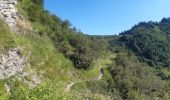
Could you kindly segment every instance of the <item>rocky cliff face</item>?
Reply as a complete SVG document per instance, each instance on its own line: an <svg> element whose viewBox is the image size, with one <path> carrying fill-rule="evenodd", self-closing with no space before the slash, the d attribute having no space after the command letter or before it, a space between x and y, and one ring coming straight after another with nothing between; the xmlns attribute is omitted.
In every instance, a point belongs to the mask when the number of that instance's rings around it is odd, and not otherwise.
<svg viewBox="0 0 170 100"><path fill-rule="evenodd" d="M28 59L30 58L25 56L20 53L23 51L22 47L19 47L19 46L15 48L9 48L9 50L3 49L3 52L1 49L3 48L0 48L0 80L7 79L11 77L16 75L20 81L27 83L29 87L35 87L39 84L41 83L41 79L39 77L36 73L36 71L32 70L29 65ZM23 16L20 15L16 7L17 3L18 5L18 0L0 0L0 19L2 20L8 25L12 32L17 33L26 33L24 32L30 33L31 27L29 23L29 21L26 21ZM29 77L29 80L25 80L27 79L24 77ZM30 70L23 70L27 68ZM8 88L7 90L9 90Z"/></svg>
<svg viewBox="0 0 170 100"><path fill-rule="evenodd" d="M16 6L18 2L18 0L0 0L0 19L2 20L9 25L10 29L14 32L18 32L19 29L17 25L17 21L21 20L22 18L19 13L17 9L16 10Z"/></svg>
<svg viewBox="0 0 170 100"><path fill-rule="evenodd" d="M26 58L21 56L20 52L18 48L13 48L15 49L11 49L7 52L9 53L3 54L1 54L0 57L0 79L5 79L17 74L18 73L22 73L23 71L24 65L26 61Z"/></svg>
<svg viewBox="0 0 170 100"><path fill-rule="evenodd" d="M30 88L35 87L39 84L41 83L41 79L37 75L35 71L31 70L29 63L27 61L28 58L22 55L21 53L22 49L18 47L16 48L10 49L8 52L4 53L0 53L0 79L7 79L13 76L17 75L19 80L26 83ZM26 67L30 69L29 71L25 71L24 68ZM25 79L25 77L29 77L30 79L29 81Z"/></svg>

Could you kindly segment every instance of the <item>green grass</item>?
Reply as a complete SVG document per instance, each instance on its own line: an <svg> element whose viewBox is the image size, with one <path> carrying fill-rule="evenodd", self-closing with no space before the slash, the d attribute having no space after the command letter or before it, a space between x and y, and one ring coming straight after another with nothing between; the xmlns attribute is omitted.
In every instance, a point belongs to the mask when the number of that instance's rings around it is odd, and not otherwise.
<svg viewBox="0 0 170 100"><path fill-rule="evenodd" d="M95 60L97 61L94 61L92 66L94 66L89 70L83 71L83 70L78 72L81 72L79 73L80 79L86 80L87 79L93 78L99 75L101 67L102 68L104 69L107 68L107 65L112 63L112 60L111 59L115 58L116 55L111 53L108 53L108 54L104 56L97 59Z"/></svg>
<svg viewBox="0 0 170 100"><path fill-rule="evenodd" d="M33 34L23 34L17 35L9 31L9 29L7 25L5 25L1 20L0 22L0 50L7 51L9 50L7 49L18 47L22 48L21 53L28 58L28 62L31 66L31 70L34 70L40 77L42 74L42 84L41 84L35 88L31 89L24 83L21 81L17 80L17 75L9 79L3 80L0 81L0 100L6 100L4 99L11 100L48 100L73 100L89 98L89 97L94 99L95 100L105 100L105 96L101 94L91 93L83 92L85 93L79 94L78 92L86 88L87 85L86 82L98 76L101 68L105 68L107 64L113 62L109 59L115 56L113 55L115 54L110 54L106 56L100 58L96 60L90 70L82 70L76 69L72 62L61 53L54 45L54 44L50 38L45 33L48 26L45 26L40 23L36 22L31 22L32 26L35 31ZM26 19L26 21L28 17L26 12L22 9L24 5L31 1L29 0L24 0L23 2L24 4L19 3L18 8L19 10ZM66 92L65 90L67 86L70 82L75 82L74 89L70 92ZM6 91L4 86L6 82L11 88L11 92L10 96ZM30 68L26 66L24 70L29 72ZM44 33L40 35L36 33L38 32L39 33L43 32ZM27 80L30 80L29 77L26 77Z"/></svg>
<svg viewBox="0 0 170 100"><path fill-rule="evenodd" d="M13 91L12 91L10 96L6 93L4 85L5 83L4 81L0 81L0 100L2 99L4 100L11 97L11 98L18 99L14 97L19 97L18 100L25 100L23 99L30 100L34 100L42 98L52 98L52 97L59 98L63 98L67 97L68 94L64 93L65 86L69 81L70 80L75 79L69 75L69 71L74 71L74 67L71 61L67 59L64 55L55 48L51 40L47 37L41 37L38 35L30 36L29 34L25 35L16 35L10 32L6 25L1 22L0 25L0 49L6 51L11 48L17 47L21 47L22 48L22 52L21 52L24 56L28 57L28 61L30 64L32 69L38 73L39 74L41 73L40 72L44 71L43 78L43 84L31 90L29 90L28 86L19 81L8 80L13 85L11 86ZM52 92L50 94L45 92L47 90ZM45 95L44 97L40 96Z"/></svg>
<svg viewBox="0 0 170 100"><path fill-rule="evenodd" d="M8 94L6 91L5 86L5 82L1 80L0 81L0 100L7 100Z"/></svg>
<svg viewBox="0 0 170 100"><path fill-rule="evenodd" d="M4 24L1 20L0 23L0 48L2 52L2 49L8 49L12 47L15 47L14 41L12 37L13 35L14 34L10 33L9 29L6 24Z"/></svg>
<svg viewBox="0 0 170 100"><path fill-rule="evenodd" d="M166 76L170 76L170 69L168 68L162 68L161 70Z"/></svg>
<svg viewBox="0 0 170 100"><path fill-rule="evenodd" d="M0 22L0 49L7 51L8 49L18 47L22 48L21 52L24 56L28 57L28 62L30 63L31 69L32 70L36 71L37 75L43 75L42 84L35 88L31 89L29 89L27 85L18 80L17 81L17 76L3 81L0 81L0 100L3 99L3 100L7 99L22 100L37 100L39 99L44 100L48 99L59 100L73 100L83 98L92 97L97 100L102 96L97 97L97 94L90 93L86 93L78 94L78 91L80 91L86 88L84 82L85 84L87 80L90 80L99 75L100 71L101 68L105 68L107 64L111 63L111 62L110 58L115 55L112 54L102 57L98 59L93 63L93 67L90 67L93 69L85 70L79 70L74 67L73 63L60 52L56 48L50 38L45 35L40 36L37 34L23 34L17 35L13 33L10 32L8 27L2 22ZM65 91L65 90L67 86L70 82L80 82L80 83L75 84L75 90L69 93ZM7 93L4 86L6 82L7 83L11 86L11 95L7 94ZM42 26L38 23L33 25L33 27L37 28L39 31L45 28ZM24 70L29 72L30 68L26 66ZM26 78L27 80L31 80L27 77Z"/></svg>
<svg viewBox="0 0 170 100"><path fill-rule="evenodd" d="M71 87L71 94L77 96L84 98L88 98L87 97L91 98L95 100L106 100L107 97L107 100L109 96L104 93L108 93L107 92L104 88L104 85L107 83L104 81L110 78L111 78L110 74L107 69L107 65L112 63L112 60L111 59L115 58L115 54L112 54L108 53L108 55L106 55L96 60L93 65L92 69L85 71L80 71L80 70L78 71L77 80L72 82L76 83ZM102 80L94 80L94 78L98 77L100 73L100 69L103 68L105 72L103 77ZM89 90L92 91L94 92L89 92ZM101 94L102 89L103 91ZM103 84L103 89L102 87Z"/></svg>

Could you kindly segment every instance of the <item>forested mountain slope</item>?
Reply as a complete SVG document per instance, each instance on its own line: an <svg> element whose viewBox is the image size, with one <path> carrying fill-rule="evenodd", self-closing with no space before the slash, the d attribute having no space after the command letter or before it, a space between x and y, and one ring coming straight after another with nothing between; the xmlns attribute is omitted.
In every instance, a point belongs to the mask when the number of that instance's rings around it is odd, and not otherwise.
<svg viewBox="0 0 170 100"><path fill-rule="evenodd" d="M157 67L169 67L170 65L170 29L169 31L170 25L170 18L164 18L159 22L142 22L137 25L136 25L131 29L120 34L121 36L118 41L120 43L126 45L128 49L132 50L135 54L139 56L141 61L144 61L148 63L149 65Z"/></svg>

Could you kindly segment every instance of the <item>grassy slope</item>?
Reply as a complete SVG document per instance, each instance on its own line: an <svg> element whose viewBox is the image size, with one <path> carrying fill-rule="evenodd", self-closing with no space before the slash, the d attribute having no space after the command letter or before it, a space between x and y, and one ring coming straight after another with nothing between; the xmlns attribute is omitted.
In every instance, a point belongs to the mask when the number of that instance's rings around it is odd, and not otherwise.
<svg viewBox="0 0 170 100"><path fill-rule="evenodd" d="M111 59L115 58L115 54L111 54L109 53L106 55L102 57L97 59L94 63L92 69L85 71L76 69L71 61L65 57L62 53L57 50L53 44L53 43L49 37L45 36L40 36L36 34L32 35L26 34L28 35L16 35L13 33L9 32L9 30L6 25L1 22L0 25L0 47L1 51L6 51L7 49L19 46L23 48L24 49L23 54L29 57L29 62L31 66L31 69L34 69L37 73L38 74L43 76L43 80L42 84L35 88L31 89L27 88L29 87L20 81L16 80L13 80L16 78L14 77L4 80L0 80L0 100L9 100L7 99L21 100L72 100L90 98L92 98L96 100L105 100L109 98L109 94L100 93L100 91L90 92L89 91L91 87L89 83L93 85L94 82L94 88L98 88L98 86L95 86L96 83L98 83L100 88L100 84L111 77L109 73L106 69L106 65L112 63ZM34 29L39 30L45 29L46 27L39 23L31 23ZM105 70L104 77L100 80L92 80L95 78L99 76L101 67ZM4 85L7 84L11 86L11 92L10 96L5 90ZM76 83L71 87L71 91L67 92L65 90L68 84L72 82ZM169 71L165 70L163 70L164 73L169 76ZM23 10L21 12L24 14Z"/></svg>
<svg viewBox="0 0 170 100"><path fill-rule="evenodd" d="M109 63L109 61L110 57L106 56L103 58L96 60L93 65L94 67L90 70L87 71L75 69L72 62L68 59L64 57L64 55L55 48L52 42L48 37L36 35L36 34L32 35L26 34L28 35L14 35L16 34L10 32L6 25L1 22L0 27L1 25L0 32L0 49L2 49L5 51L10 48L17 47L22 47L24 51L22 53L27 56L29 57L29 62L31 66L31 69L34 69L39 75L43 74L43 81L41 85L37 87L30 90L25 84L17 80L12 80L16 78L17 77L13 77L9 79L3 80L0 81L0 99L6 100L4 99L24 100L35 99L33 100L40 99L44 100L47 99L68 99L72 100L73 99L77 99L89 97L92 97L98 100L100 99L104 100L105 96L101 94L89 93L84 93L78 94L78 91L81 90L81 87L75 85L77 90L72 91L68 93L68 92L65 91L67 85L71 82L84 82L98 76L100 72L100 68L105 66L105 64ZM7 84L11 86L11 95L9 95L5 90L4 84ZM42 25L39 25L35 27L39 27Z"/></svg>
<svg viewBox="0 0 170 100"><path fill-rule="evenodd" d="M70 100L88 98L86 97L91 97L98 100L100 99L105 100L106 97L104 95L100 94L91 93L83 92L80 94L77 93L83 89L78 85L80 84L75 84L76 90L74 89L69 92L66 92L65 90L67 86L70 82L81 83L86 83L87 80L90 80L98 76L100 72L100 68L102 67L109 62L107 62L110 57L106 56L103 58L96 60L93 65L94 67L91 69L87 71L81 70L76 69L71 61L65 57L62 53L57 50L53 44L53 43L49 37L45 36L40 36L36 33L32 35L31 34L21 35L15 35L14 33L10 32L7 26L1 20L0 27L0 47L1 51L6 51L10 48L18 47L18 46L23 48L23 50L22 54L27 56L32 69L36 71L37 73L38 74L43 76L43 81L41 85L35 88L31 89L29 89L27 85L17 80L17 76L11 77L10 79L2 80L0 82L0 100L14 99L15 100L35 100L39 99L44 100L48 99L51 100L61 100L68 99ZM35 23L31 23L32 27L36 30L40 30L45 29L48 27L36 22ZM11 88L11 94L8 94L5 89L5 84L8 84ZM18 7L19 11L27 18L25 13L21 8L22 5L19 4ZM26 69L24 70L28 70L30 69Z"/></svg>
<svg viewBox="0 0 170 100"><path fill-rule="evenodd" d="M79 80L75 82L76 83L72 86L71 91L71 93L75 94L76 92L78 95L79 99L91 97L92 98L95 100L108 100L110 96L109 95L109 94L100 93L99 91L91 91L91 88L93 88L89 86L89 82L91 84L97 85L95 89L99 88L100 86L99 84L105 80L106 80L111 77L109 73L104 69L107 69L107 65L112 63L112 60L111 59L115 58L115 54L107 54L109 55L105 55L105 56L100 58L95 61L93 66L94 66L91 70L83 72L83 73L81 72ZM98 78L100 74L100 70L102 67L105 71L104 75L103 75L102 79L98 79Z"/></svg>

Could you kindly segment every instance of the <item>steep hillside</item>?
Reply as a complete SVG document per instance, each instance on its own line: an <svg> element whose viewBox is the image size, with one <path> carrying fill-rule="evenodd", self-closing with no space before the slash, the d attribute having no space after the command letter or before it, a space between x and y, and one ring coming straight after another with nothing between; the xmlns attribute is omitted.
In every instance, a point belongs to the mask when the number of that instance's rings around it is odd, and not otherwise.
<svg viewBox="0 0 170 100"><path fill-rule="evenodd" d="M91 93L85 96L78 96L77 91L69 93L67 88L70 83L79 81L88 80L99 76L100 68L96 67L92 68L96 59L100 54L96 51L99 51L100 45L78 31L74 29L70 28L70 25L68 21L63 21L58 17L49 13L43 9L42 2L44 1L28 0L21 0L17 2L16 0L4 0L0 2L2 3L1 7L3 11L0 12L1 16L0 33L0 47L1 51L0 62L0 80L0 99L7 100L5 99L24 100L41 99L43 100L48 98L54 100L67 99L86 98L90 97L94 98L98 98L95 94ZM7 6L11 6L12 7L5 12ZM80 70L77 69L92 69L88 71Z"/></svg>
<svg viewBox="0 0 170 100"><path fill-rule="evenodd" d="M118 42L125 45L126 46L135 53L136 53L137 56L139 56L141 61L144 61L148 63L149 65L157 67L169 67L170 65L170 36L169 32L170 20L169 18L165 18L161 20L163 21L157 22L142 22L137 25L136 25L131 29L127 31L120 34L121 36Z"/></svg>
<svg viewBox="0 0 170 100"><path fill-rule="evenodd" d="M158 23L153 22L145 23L141 23L135 26L130 30L116 36L92 36L86 35L79 31L74 26L73 28L68 20L61 20L58 16L54 15L43 9L43 0L1 0L0 3L0 75L0 100L163 100L170 100L170 84L169 55L169 41L170 43L169 34L169 19L164 19Z"/></svg>

